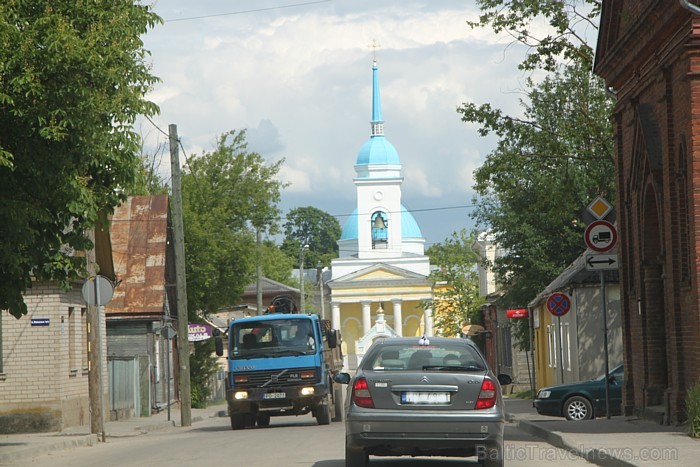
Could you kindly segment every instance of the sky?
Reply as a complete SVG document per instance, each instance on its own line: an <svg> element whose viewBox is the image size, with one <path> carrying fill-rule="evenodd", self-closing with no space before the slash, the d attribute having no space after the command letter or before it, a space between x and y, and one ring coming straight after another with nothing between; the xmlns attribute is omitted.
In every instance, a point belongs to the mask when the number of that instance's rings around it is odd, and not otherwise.
<svg viewBox="0 0 700 467"><path fill-rule="evenodd" d="M146 139L146 151L167 146L165 136L156 127L167 132L168 124L176 124L186 157L191 158L213 149L218 136L230 130L247 130L248 149L262 155L269 163L285 159L279 175L289 186L282 191L282 214L294 208L312 206L335 216L342 225L356 206L354 162L360 149L370 134L373 53L377 60L386 137L398 151L403 170L402 201L415 216L428 246L441 242L462 228L473 229L473 174L496 145L494 137L479 137L477 125L462 122L456 110L463 102L489 103L508 112L516 112L526 76L516 68L525 53L509 37L497 36L488 29L471 29L466 22L477 18L478 11L473 1L454 0L156 0L155 11L165 21L142 37L155 75L161 80L147 97L160 106L160 113L149 122L141 120L139 130ZM169 160L165 153L161 171L169 177Z"/></svg>

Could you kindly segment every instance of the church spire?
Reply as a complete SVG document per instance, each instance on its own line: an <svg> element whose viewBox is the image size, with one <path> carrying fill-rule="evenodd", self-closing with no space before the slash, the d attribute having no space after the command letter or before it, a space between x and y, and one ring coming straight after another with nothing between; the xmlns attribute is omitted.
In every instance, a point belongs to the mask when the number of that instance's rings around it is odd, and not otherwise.
<svg viewBox="0 0 700 467"><path fill-rule="evenodd" d="M368 47L373 48L373 64L372 68L373 76L373 85L372 90L373 94L372 99L372 119L370 123L371 125L371 136L384 136L384 122L382 118L378 71L376 56L376 49L380 47L376 40Z"/></svg>

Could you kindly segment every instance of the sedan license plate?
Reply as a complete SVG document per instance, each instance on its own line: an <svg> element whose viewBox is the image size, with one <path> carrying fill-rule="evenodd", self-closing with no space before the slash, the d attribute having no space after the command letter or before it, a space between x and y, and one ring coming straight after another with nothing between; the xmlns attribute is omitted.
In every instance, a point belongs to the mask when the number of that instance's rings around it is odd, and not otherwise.
<svg viewBox="0 0 700 467"><path fill-rule="evenodd" d="M267 393L263 395L263 399L284 399L286 396L286 394L284 393Z"/></svg>
<svg viewBox="0 0 700 467"><path fill-rule="evenodd" d="M423 391L421 392L403 392L401 396L401 402L404 404L422 404L431 405L450 404L450 392L427 392Z"/></svg>

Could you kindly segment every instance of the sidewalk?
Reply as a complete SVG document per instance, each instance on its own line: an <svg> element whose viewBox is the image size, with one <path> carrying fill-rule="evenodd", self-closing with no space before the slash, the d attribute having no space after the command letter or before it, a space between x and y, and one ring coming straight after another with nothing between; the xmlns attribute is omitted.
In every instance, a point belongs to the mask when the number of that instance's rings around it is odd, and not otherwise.
<svg viewBox="0 0 700 467"><path fill-rule="evenodd" d="M700 440L690 438L687 434L687 427L663 426L650 421L631 417L615 417L573 422L563 418L543 416L533 413L507 413L508 421L516 424L521 429L546 441L551 445L568 451L594 464L602 466L625 467L631 466L648 467L673 464L679 466L700 466Z"/></svg>
<svg viewBox="0 0 700 467"><path fill-rule="evenodd" d="M19 460L32 458L38 454L84 446L92 446L97 444L101 438L98 434L91 434L89 425L71 427L59 432L6 435L0 435L0 465L11 463L17 464ZM169 420L167 409L149 417L140 418L136 417L122 420L105 422L105 436L108 443L111 438L138 436L149 432L181 426L181 414L179 408L171 407ZM225 404L215 405L202 409L191 409L191 420L193 425L207 418L223 416L227 418L227 408Z"/></svg>

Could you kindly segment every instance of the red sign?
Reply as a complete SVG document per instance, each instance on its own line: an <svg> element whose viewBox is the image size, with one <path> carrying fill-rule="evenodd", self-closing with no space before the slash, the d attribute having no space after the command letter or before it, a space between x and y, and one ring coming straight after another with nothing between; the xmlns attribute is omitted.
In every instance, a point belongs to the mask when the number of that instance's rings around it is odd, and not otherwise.
<svg viewBox="0 0 700 467"><path fill-rule="evenodd" d="M615 227L609 222L602 220L597 220L588 225L585 231L584 239L588 247L592 250L598 252L605 252L613 248L617 242L618 235Z"/></svg>
<svg viewBox="0 0 700 467"><path fill-rule="evenodd" d="M528 311L527 309L508 309L507 312L507 318L511 319L526 318L529 316Z"/></svg>
<svg viewBox="0 0 700 467"><path fill-rule="evenodd" d="M549 296L546 303L546 307L551 314L559 317L565 315L570 309L571 305L571 301L568 295L564 293L557 292Z"/></svg>

